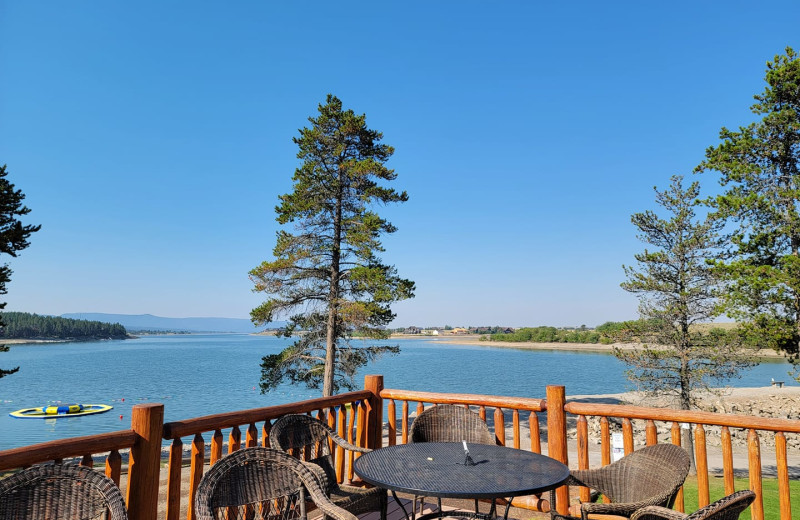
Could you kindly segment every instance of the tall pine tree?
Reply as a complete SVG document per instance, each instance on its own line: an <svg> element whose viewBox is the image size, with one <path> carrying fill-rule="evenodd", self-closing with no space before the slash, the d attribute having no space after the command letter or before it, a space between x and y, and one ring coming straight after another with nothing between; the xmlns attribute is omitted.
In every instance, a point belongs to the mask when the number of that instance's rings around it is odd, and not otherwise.
<svg viewBox="0 0 800 520"><path fill-rule="evenodd" d="M18 252L29 246L28 237L41 228L37 225L23 225L17 217L24 216L31 211L22 203L26 196L12 184L7 178L6 164L0 167L0 255L8 255L15 258ZM3 264L0 268L0 295L7 294L6 283L10 281L12 272L8 264ZM18 371L19 367L8 370L0 369L0 378ZM8 352L8 347L0 344L0 352ZM0 304L0 310L6 307L6 301ZM0 318L0 329L5 325Z"/></svg>
<svg viewBox="0 0 800 520"><path fill-rule="evenodd" d="M719 272L729 284L723 298L727 314L742 323L742 327L761 345L785 351L795 364L800 363L800 180L800 57L792 48L786 48L786 54L777 56L767 64L765 91L756 97L751 109L760 119L735 131L723 127L720 133L721 144L707 149L705 159L695 170L699 172L717 172L724 192L709 201L717 217L725 220L735 228L730 247L731 261L718 262Z"/></svg>
<svg viewBox="0 0 800 520"><path fill-rule="evenodd" d="M656 201L670 217L666 220L652 211L634 214L630 219L639 232L638 238L653 247L635 255L637 266L623 266L627 279L620 287L638 296L640 321L629 322L614 333L615 340L631 344L626 349L614 348L614 354L631 367L627 375L642 390L657 395L672 395L681 409L688 410L693 406L698 390L709 390L733 377L752 364L752 356L745 351L737 334L709 334L695 325L712 320L719 312L717 304L721 286L714 269L706 260L718 257L725 240L720 234L722 223L710 217L698 218L695 208L700 207L698 182L684 189L682 176L673 176L669 187L663 191L656 190Z"/></svg>
<svg viewBox="0 0 800 520"><path fill-rule="evenodd" d="M670 218L664 219L652 211L633 214L631 220L639 233L638 238L653 248L635 255L637 266L623 266L627 279L620 287L638 296L640 317L639 321L627 322L611 334L617 342L628 343L627 348L614 347L614 355L629 366L626 375L645 394L655 396L672 396L680 409L688 410L694 406L699 390L711 391L753 364L753 358L742 346L738 335L707 333L696 325L713 319L719 311L717 306L720 284L715 272L706 260L717 258L726 239L720 236L722 223L709 217L699 218L695 209L700 205L697 181L684 189L682 176L673 176L669 187L663 191L656 190L656 201ZM682 428L683 445L690 448L692 444L691 431Z"/></svg>
<svg viewBox="0 0 800 520"><path fill-rule="evenodd" d="M266 392L284 381L303 383L312 388L322 387L324 396L332 395L342 388L353 388L356 371L381 354L399 352L398 346L356 346L352 336L373 339L389 338L385 326L394 319L390 303L413 297L414 283L398 276L395 268L383 263L377 254L382 252L381 235L395 232L396 228L373 210L376 205L408 201L408 195L380 184L397 179L395 172L384 165L394 152L392 147L381 143L382 133L367 128L365 116L343 109L341 100L329 94L325 104L318 107L319 116L309 118L310 127L301 129L299 137L293 139L299 148L297 157L303 161L293 175L293 192L280 196L280 203L276 208L277 220L281 225L294 224L294 232L278 231L273 260L266 261L249 272L256 291L268 294L268 300L250 312L253 323L264 324L282 316L289 317L289 324L281 333L287 336L297 333L296 341L279 354L265 356L262 360L261 391Z"/></svg>

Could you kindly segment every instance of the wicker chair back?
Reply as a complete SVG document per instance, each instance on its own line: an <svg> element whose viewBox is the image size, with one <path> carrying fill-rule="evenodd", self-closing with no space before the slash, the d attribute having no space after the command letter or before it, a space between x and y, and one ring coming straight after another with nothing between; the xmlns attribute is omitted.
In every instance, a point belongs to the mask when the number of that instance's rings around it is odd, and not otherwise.
<svg viewBox="0 0 800 520"><path fill-rule="evenodd" d="M263 447L253 447L238 450L217 461L203 477L198 487L195 502L195 512L198 520L274 519L279 518L285 520L295 519L306 520L306 498L311 498L327 517L339 520L356 520L355 516L334 505L328 500L314 475L303 463L283 452Z"/></svg>
<svg viewBox="0 0 800 520"><path fill-rule="evenodd" d="M30 520L34 519L51 520L81 520L104 519L108 513L109 520L127 520L127 513L122 495L114 481L99 472L84 466L56 464L50 463L30 467L0 481L0 518L7 520Z"/></svg>
<svg viewBox="0 0 800 520"><path fill-rule="evenodd" d="M372 511L379 511L381 520L386 520L387 502L386 491L380 488L366 488L339 484L331 451L333 444L351 452L366 453L372 450L354 445L345 440L326 424L310 416L301 414L289 414L278 418L270 431L270 445L274 448L291 454L307 462L307 466L316 476L322 488L335 504L357 515Z"/></svg>
<svg viewBox="0 0 800 520"><path fill-rule="evenodd" d="M691 463L688 454L683 448L670 444L657 444L642 448L605 467L593 470L574 470L571 475L598 490L610 498L612 502L627 503L634 503L658 496L664 497L661 505L671 508L678 490L685 480Z"/></svg>
<svg viewBox="0 0 800 520"><path fill-rule="evenodd" d="M413 421L410 431L411 442L460 442L465 439L468 443L491 444L496 444L495 437L490 431L487 425L478 415L465 407L447 404L439 404L424 411Z"/></svg>
<svg viewBox="0 0 800 520"><path fill-rule="evenodd" d="M329 494L337 481L331 451L329 438L338 435L324 423L307 415L297 414L291 414L280 417L270 430L270 446L282 451L291 453L297 457L315 464L323 469L326 481L324 486Z"/></svg>

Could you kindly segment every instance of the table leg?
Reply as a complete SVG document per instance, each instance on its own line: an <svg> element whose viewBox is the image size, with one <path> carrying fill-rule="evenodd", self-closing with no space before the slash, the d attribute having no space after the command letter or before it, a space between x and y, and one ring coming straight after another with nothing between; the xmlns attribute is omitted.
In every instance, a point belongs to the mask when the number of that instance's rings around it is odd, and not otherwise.
<svg viewBox="0 0 800 520"><path fill-rule="evenodd" d="M401 508L405 516L406 520L415 520L416 514L416 499L414 505L413 503L411 509L411 513L410 517L401 501L393 489L391 492L395 500Z"/></svg>
<svg viewBox="0 0 800 520"><path fill-rule="evenodd" d="M507 520L508 519L508 515L512 506L512 503L513 497L511 497L507 499L507 501L506 510L503 517L503 520ZM494 499L493 501L493 506L494 504Z"/></svg>

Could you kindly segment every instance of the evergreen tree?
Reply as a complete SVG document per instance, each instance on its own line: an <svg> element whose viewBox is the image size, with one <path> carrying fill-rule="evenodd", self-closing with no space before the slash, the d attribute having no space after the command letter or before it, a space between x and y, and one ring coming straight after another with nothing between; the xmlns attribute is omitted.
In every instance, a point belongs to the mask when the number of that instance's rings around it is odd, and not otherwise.
<svg viewBox="0 0 800 520"><path fill-rule="evenodd" d="M31 210L22 204L26 196L12 184L7 178L6 164L0 167L0 255L6 254L16 258L18 252L28 247L28 239L31 234L39 230L41 226L23 225L17 217L28 214ZM0 266L0 295L7 295L6 283L10 281L12 271L7 263ZM19 367L8 370L0 369L0 378L18 371ZM7 352L9 348L5 345L0 345L0 352ZM6 307L6 301L0 304L0 310ZM0 331L4 324L0 317Z"/></svg>
<svg viewBox="0 0 800 520"><path fill-rule="evenodd" d="M23 339L55 339L80 340L124 339L128 337L126 329L119 323L112 324L104 322L72 319L54 316L45 316L21 312L3 312L0 317L5 324L1 335L6 338Z"/></svg>
<svg viewBox="0 0 800 520"><path fill-rule="evenodd" d="M293 139L299 148L297 157L303 161L293 175L293 192L280 196L280 203L276 208L277 220L281 225L294 224L294 233L278 231L273 260L264 262L249 273L257 291L267 294L269 299L250 312L253 323L264 324L279 316L289 316L289 324L281 333L288 337L297 331L299 339L279 354L265 356L262 360L261 391L266 392L284 381L301 382L312 388L322 387L324 396L332 395L341 388L353 388L356 370L381 354L399 352L396 346L354 346L352 337L384 339L389 336L385 327L394 317L389 304L413 296L414 282L398 277L395 267L383 264L377 254L383 250L380 240L381 234L394 232L396 228L371 209L375 205L406 201L408 196L378 183L396 179L396 173L384 165L394 151L392 147L380 143L383 134L367 128L364 115L357 115L351 110L343 110L341 100L329 94L325 104L318 107L319 115Z"/></svg>
<svg viewBox="0 0 800 520"><path fill-rule="evenodd" d="M794 50L787 47L785 55L779 55L767 64L766 87L762 94L754 96L756 102L750 109L761 119L735 131L723 127L720 133L721 144L707 149L705 159L695 170L699 172L716 171L724 190L722 194L708 201L718 218L727 220L735 228L730 247L731 259L726 262L718 262L719 271L729 284L723 299L728 315L742 322L742 327L761 345L786 352L795 364L800 363L800 215L797 208L800 201L800 59Z"/></svg>
<svg viewBox="0 0 800 520"><path fill-rule="evenodd" d="M631 220L638 231L639 239L655 248L635 255L637 267L623 266L627 280L620 285L624 290L636 294L639 300L640 320L625 323L608 331L618 342L628 343L627 348L614 347L614 355L631 367L625 375L641 390L650 395L672 395L681 409L688 410L693 406L698 391L711 390L753 364L752 358L742 346L736 335L712 335L699 330L695 325L712 319L719 313L716 304L720 286L713 267L705 260L716 258L725 239L720 235L722 223L709 216L698 218L695 209L699 204L699 185L696 181L684 190L682 176L673 176L669 187L663 191L656 190L656 202L672 216L667 221L651 211L633 214ZM691 434L684 429L684 446L691 446Z"/></svg>

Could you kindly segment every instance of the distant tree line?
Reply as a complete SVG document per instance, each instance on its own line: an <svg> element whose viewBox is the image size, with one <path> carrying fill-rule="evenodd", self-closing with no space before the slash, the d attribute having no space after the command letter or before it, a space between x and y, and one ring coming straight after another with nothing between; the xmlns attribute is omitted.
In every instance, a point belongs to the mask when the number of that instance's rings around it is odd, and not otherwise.
<svg viewBox="0 0 800 520"><path fill-rule="evenodd" d="M118 323L113 324L96 321L80 320L18 312L3 312L1 315L4 325L1 336L6 339L63 339L86 340L115 339L124 339L128 337L125 327Z"/></svg>
<svg viewBox="0 0 800 520"><path fill-rule="evenodd" d="M597 343L601 342L601 334L595 331L587 330L569 330L546 326L540 326L538 327L528 327L518 329L512 333L500 333L484 336L480 339L491 341L522 342L555 343Z"/></svg>
<svg viewBox="0 0 800 520"><path fill-rule="evenodd" d="M134 334L141 335L189 335L194 333L187 330L179 330L157 329L132 329L127 332Z"/></svg>
<svg viewBox="0 0 800 520"><path fill-rule="evenodd" d="M609 344L617 342L623 336L630 341L648 341L643 335L637 339L635 331L651 329L658 324L651 320L634 320L618 322L610 321L598 326L594 329L560 329L555 327L547 326L521 328L512 333L495 333L482 336L480 340L487 341L549 343L566 343ZM729 329L710 326L696 331L702 337L705 344L721 344L728 343L734 340L746 347L757 348L757 340L739 328L733 328Z"/></svg>

